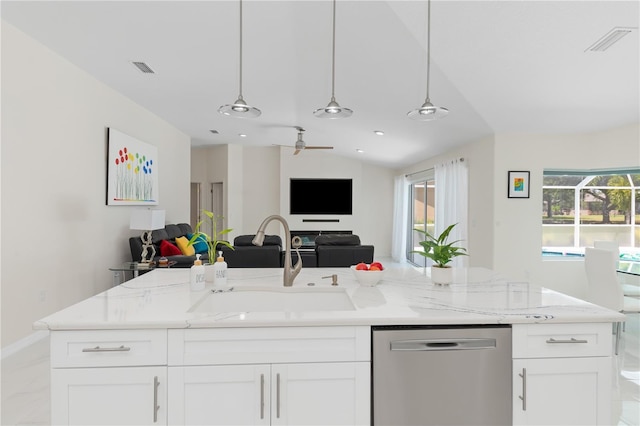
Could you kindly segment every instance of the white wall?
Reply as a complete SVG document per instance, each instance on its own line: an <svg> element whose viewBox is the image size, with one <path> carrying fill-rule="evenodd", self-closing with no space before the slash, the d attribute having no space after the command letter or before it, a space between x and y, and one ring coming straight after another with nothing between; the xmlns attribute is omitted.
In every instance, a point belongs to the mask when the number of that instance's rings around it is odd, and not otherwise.
<svg viewBox="0 0 640 426"><path fill-rule="evenodd" d="M391 253L391 241L393 202L393 171L387 168L370 165L364 162L320 151L303 153L294 157L288 149L280 148L280 186L281 190L280 205L281 214L285 217L293 230L349 230L360 237L362 244L375 246L374 257L388 257ZM291 178L352 178L353 202L353 215L324 216L310 215L289 215L289 182ZM328 219L338 219L340 222L316 223L302 222L303 219ZM331 202L331 194L317 194L327 198L327 203Z"/></svg>
<svg viewBox="0 0 640 426"><path fill-rule="evenodd" d="M469 167L469 235L467 247L470 255L469 266L482 266L491 268L504 274L514 281L526 281L581 298L586 297L586 279L583 262L579 260L542 259L542 173L545 168L585 169L640 166L640 127L636 124L591 134L563 135L496 135L495 139L489 139L470 144L398 171L403 174L431 168L440 161L463 156ZM530 199L508 199L507 194L507 174L508 170L527 170L531 172Z"/></svg>
<svg viewBox="0 0 640 426"><path fill-rule="evenodd" d="M226 198L228 190L228 180L227 176L228 164L227 160L228 156L228 145L210 146L212 147L190 149L191 163L191 167L190 178L192 183L201 183L201 209L212 210L212 204L211 183L223 183L223 196ZM225 218L223 222L224 227L228 226L227 215L227 210L220 212L213 212L217 215L221 215ZM205 232L210 233L211 231L208 221L204 221L203 228ZM229 203L225 201L225 206ZM204 217L199 216L201 220Z"/></svg>
<svg viewBox="0 0 640 426"><path fill-rule="evenodd" d="M242 226L243 234L255 234L263 220L268 216L274 214L280 214L280 195L281 191L279 183L280 169L279 147L253 147L244 150L242 173L243 177L243 197ZM266 227L266 234L281 234L281 224L273 222Z"/></svg>
<svg viewBox="0 0 640 426"><path fill-rule="evenodd" d="M640 126L635 124L597 133L576 135L496 135L495 150L494 191L496 195L494 202L494 268L517 280L524 280L582 298L586 296L586 278L582 261L561 261L549 259L543 260L541 255L542 239L542 175L545 168L585 169L640 166ZM531 172L530 199L507 199L507 174L508 170L527 170Z"/></svg>
<svg viewBox="0 0 640 426"><path fill-rule="evenodd" d="M390 169L366 164L360 161L318 151L293 156L291 150L275 147L229 146L228 165L228 176L224 178L230 190L225 196L228 207L228 222L233 231L229 236L231 240L238 235L255 233L264 218L272 214L279 214L287 220L291 230L350 230L359 236L363 244L375 245L375 257L390 256L392 220L393 174ZM289 178L353 178L353 216L330 216L340 221L325 223L302 223L303 216L289 215ZM207 172L195 169L214 167L212 162L202 161L201 149L195 148L192 161L193 176L203 176ZM272 222L266 229L267 233L284 236L279 222ZM327 218L328 216L305 215L304 218ZM318 194L327 197L330 203L330 194Z"/></svg>
<svg viewBox="0 0 640 426"><path fill-rule="evenodd" d="M2 147L1 168L2 195L1 232L2 348L32 333L32 322L109 288L114 279L108 268L131 260L128 239L139 232L129 230L130 206L106 206L107 127L112 127L158 147L159 185L159 208L166 210L167 223L189 221L190 138L167 123L95 79L8 24L2 21Z"/></svg>
<svg viewBox="0 0 640 426"><path fill-rule="evenodd" d="M493 182L494 154L494 142L491 137L480 141L468 144L439 156L421 162L404 169L398 171L396 175L408 174L424 170L432 169L436 165L453 159L462 157L467 164L469 175L469 191L468 240L463 244L469 254L469 266L479 266L491 268L493 264L493 210L494 186Z"/></svg>

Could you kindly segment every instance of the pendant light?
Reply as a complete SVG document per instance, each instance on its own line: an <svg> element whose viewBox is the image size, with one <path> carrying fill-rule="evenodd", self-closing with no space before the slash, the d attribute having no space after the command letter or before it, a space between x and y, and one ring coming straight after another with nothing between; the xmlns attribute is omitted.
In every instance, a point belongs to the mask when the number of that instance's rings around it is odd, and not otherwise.
<svg viewBox="0 0 640 426"><path fill-rule="evenodd" d="M239 41L240 39L239 48L239 94L238 98L234 103L221 106L218 110L218 112L224 115L240 118L254 118L261 115L261 111L254 107L247 105L242 96L242 69L243 45L242 40L243 30L242 23L243 19L242 10L242 0L239 0L240 10L239 9L240 34Z"/></svg>
<svg viewBox="0 0 640 426"><path fill-rule="evenodd" d="M332 88L331 99L327 106L314 111L314 115L319 118L337 119L342 118L346 118L352 115L353 111L348 108L340 106L335 99L335 38L336 16L336 0L333 0L333 33L332 56Z"/></svg>
<svg viewBox="0 0 640 426"><path fill-rule="evenodd" d="M430 18L431 0L428 0L427 23L427 81L426 98L422 106L409 112L407 115L412 119L422 121L428 121L438 119L446 116L449 112L447 108L435 106L431 103L429 95L430 58L430 28L431 30Z"/></svg>

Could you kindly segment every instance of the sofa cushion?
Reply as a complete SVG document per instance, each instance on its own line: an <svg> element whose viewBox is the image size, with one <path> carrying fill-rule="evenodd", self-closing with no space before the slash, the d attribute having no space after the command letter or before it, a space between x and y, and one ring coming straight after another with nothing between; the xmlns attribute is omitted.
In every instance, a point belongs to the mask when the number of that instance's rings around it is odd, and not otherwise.
<svg viewBox="0 0 640 426"><path fill-rule="evenodd" d="M253 246L252 241L256 234L251 235L243 235L239 236L234 239L234 246ZM282 241L279 235L265 235L265 240L264 238L263 246L278 246L282 247Z"/></svg>
<svg viewBox="0 0 640 426"><path fill-rule="evenodd" d="M316 245L348 246L355 246L360 245L360 238L356 235L334 234L326 234L322 235L319 235L315 240Z"/></svg>
<svg viewBox="0 0 640 426"><path fill-rule="evenodd" d="M180 229L182 233L181 235L187 235L185 234L193 233L193 231L190 224L184 223L180 223L176 225L180 228Z"/></svg>
<svg viewBox="0 0 640 426"><path fill-rule="evenodd" d="M164 228L160 229L154 230L152 232L152 243L154 244L158 244L163 240L169 239L167 232Z"/></svg>
<svg viewBox="0 0 640 426"><path fill-rule="evenodd" d="M189 240L184 236L180 236L175 239L176 243L180 250L183 255L187 256L191 256L195 255L195 248L191 245L188 244Z"/></svg>
<svg viewBox="0 0 640 426"><path fill-rule="evenodd" d="M177 238L177 237L184 236L186 235L178 225L172 224L168 224L164 226L167 233L168 238L166 239L173 240Z"/></svg>
<svg viewBox="0 0 640 426"><path fill-rule="evenodd" d="M166 240L162 240L160 243L160 255L164 257L172 256L177 255L182 255L180 248Z"/></svg>
<svg viewBox="0 0 640 426"><path fill-rule="evenodd" d="M203 254L208 252L208 245L204 236L200 234L197 238L192 245L193 245L194 249L195 249L195 253ZM194 234L192 233L187 233L186 236L187 239L190 240L192 239Z"/></svg>
<svg viewBox="0 0 640 426"><path fill-rule="evenodd" d="M234 251L224 246L222 249L224 258L229 268L278 268L282 267L281 262L281 250L279 246L273 245L261 247L250 245L252 246L235 246Z"/></svg>
<svg viewBox="0 0 640 426"><path fill-rule="evenodd" d="M361 262L368 263L373 262L374 254L374 246L370 245L342 246L316 245L317 267L348 267Z"/></svg>

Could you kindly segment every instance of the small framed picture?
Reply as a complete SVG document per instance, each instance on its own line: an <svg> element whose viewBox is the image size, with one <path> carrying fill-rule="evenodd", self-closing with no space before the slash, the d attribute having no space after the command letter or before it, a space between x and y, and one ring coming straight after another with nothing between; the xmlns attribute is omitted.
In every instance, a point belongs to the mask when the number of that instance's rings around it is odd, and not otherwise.
<svg viewBox="0 0 640 426"><path fill-rule="evenodd" d="M529 184L530 178L530 171L508 171L508 198L529 198L530 190Z"/></svg>

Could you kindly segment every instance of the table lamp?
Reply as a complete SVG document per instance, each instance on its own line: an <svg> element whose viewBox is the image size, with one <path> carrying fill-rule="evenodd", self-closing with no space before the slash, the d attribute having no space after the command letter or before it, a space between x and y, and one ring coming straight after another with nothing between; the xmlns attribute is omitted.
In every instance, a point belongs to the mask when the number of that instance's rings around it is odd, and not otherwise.
<svg viewBox="0 0 640 426"><path fill-rule="evenodd" d="M146 231L141 235L141 240L143 244L143 248L140 263L149 263L154 259L156 252L155 248L152 243L152 231L158 229L164 228L165 224L165 210L140 209L132 211L130 219L130 229L135 230L141 230ZM150 249L151 255L149 259L147 259Z"/></svg>

